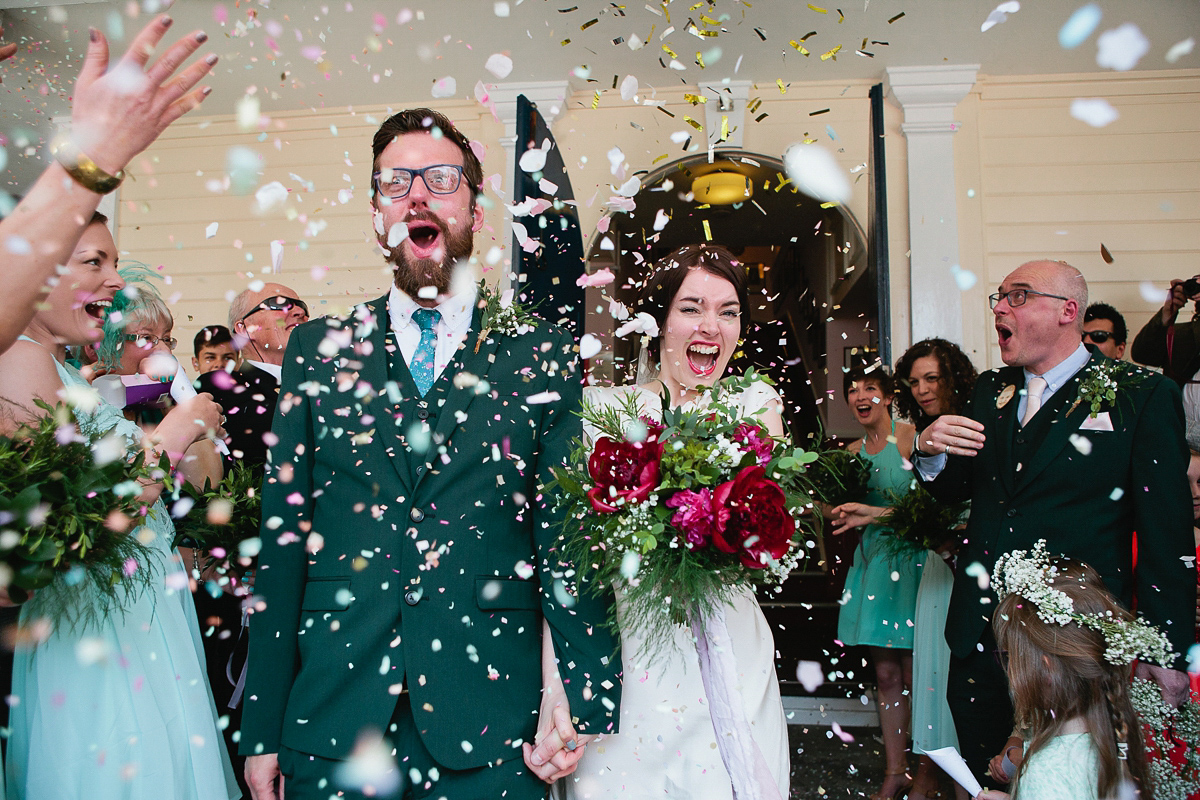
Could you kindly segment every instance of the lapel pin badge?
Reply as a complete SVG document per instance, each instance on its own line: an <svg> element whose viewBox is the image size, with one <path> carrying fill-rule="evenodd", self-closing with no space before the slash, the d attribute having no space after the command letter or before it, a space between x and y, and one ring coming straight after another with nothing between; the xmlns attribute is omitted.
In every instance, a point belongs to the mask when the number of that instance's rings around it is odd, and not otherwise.
<svg viewBox="0 0 1200 800"><path fill-rule="evenodd" d="M1003 409L1012 399L1016 393L1016 387L1012 384L1008 384L1001 392L997 398L996 403L996 409Z"/></svg>

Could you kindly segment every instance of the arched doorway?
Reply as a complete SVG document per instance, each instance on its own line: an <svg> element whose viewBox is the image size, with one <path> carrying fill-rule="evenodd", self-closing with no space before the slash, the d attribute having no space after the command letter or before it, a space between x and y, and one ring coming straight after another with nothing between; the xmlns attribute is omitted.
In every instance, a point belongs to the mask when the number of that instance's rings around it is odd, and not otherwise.
<svg viewBox="0 0 1200 800"><path fill-rule="evenodd" d="M604 289L587 289L585 329L605 345L590 367L597 381L624 384L635 380L639 338L614 339L615 321L607 311L604 293L632 307L641 283L655 261L683 244L711 241L731 249L748 269L752 328L731 368L740 371L751 365L772 377L785 400L785 415L796 444L813 448L820 434L858 435L859 429L842 402L843 367L855 357L878 349L877 277L868 262L866 234L847 208L825 205L793 189L778 158L741 150L722 150L711 161L707 153L686 157L645 174L632 211L611 213L592 236L587 255L588 272L609 268L617 279ZM838 602L856 536L825 542L822 559L813 559L786 583L781 593L759 596L774 633L778 652L777 673L786 691L800 692L796 671L799 660L820 661L830 674L841 656L835 647ZM822 695L860 694L862 685L849 677L825 685ZM712 190L717 183L734 188L730 198Z"/></svg>

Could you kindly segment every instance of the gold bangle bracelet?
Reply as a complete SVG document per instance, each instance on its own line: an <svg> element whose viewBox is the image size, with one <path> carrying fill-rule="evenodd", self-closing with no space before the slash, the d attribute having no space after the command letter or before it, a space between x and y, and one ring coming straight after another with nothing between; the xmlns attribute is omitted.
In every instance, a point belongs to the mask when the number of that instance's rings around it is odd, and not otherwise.
<svg viewBox="0 0 1200 800"><path fill-rule="evenodd" d="M80 150L68 136L61 136L51 145L51 151L60 165L81 187L98 194L108 194L120 186L125 176L124 170L119 171L113 176L102 169L89 157Z"/></svg>

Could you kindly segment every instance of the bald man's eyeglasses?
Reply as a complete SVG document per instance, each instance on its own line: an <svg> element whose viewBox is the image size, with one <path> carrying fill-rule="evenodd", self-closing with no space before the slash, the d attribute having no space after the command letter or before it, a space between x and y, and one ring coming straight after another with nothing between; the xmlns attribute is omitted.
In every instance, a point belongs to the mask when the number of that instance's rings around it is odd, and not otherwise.
<svg viewBox="0 0 1200 800"><path fill-rule="evenodd" d="M989 299L990 305L993 310L997 307L1001 300L1007 299L1008 305L1013 308L1024 305L1029 295L1034 295L1067 301L1069 298L1028 289L1021 288L1011 290L1007 292L990 294Z"/></svg>
<svg viewBox="0 0 1200 800"><path fill-rule="evenodd" d="M243 322L250 316L262 310L275 310L289 312L294 308L299 308L307 319L309 312L307 305L301 300L284 296L276 296L265 299L239 319L239 322Z"/></svg>

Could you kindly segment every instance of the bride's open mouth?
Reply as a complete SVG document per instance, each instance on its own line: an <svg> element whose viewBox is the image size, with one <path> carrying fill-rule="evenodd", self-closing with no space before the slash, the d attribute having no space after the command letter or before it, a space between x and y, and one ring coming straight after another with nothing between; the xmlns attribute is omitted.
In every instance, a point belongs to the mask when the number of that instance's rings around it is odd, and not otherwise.
<svg viewBox="0 0 1200 800"><path fill-rule="evenodd" d="M696 375L703 377L710 375L715 371L719 360L720 348L717 344L706 342L693 342L688 347L686 351L689 366Z"/></svg>

